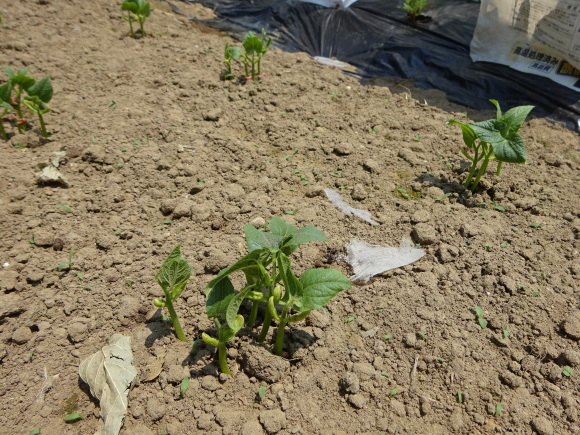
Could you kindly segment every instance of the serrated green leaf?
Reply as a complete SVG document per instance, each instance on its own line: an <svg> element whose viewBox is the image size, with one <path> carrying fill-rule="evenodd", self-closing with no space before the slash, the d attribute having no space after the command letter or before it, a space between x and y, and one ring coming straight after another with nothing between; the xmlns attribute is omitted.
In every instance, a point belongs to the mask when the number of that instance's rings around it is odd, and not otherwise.
<svg viewBox="0 0 580 435"><path fill-rule="evenodd" d="M228 306L230 302L235 295L234 287L230 279L226 277L226 278L219 281L215 284L207 294L206 305L206 313L209 318L218 318L225 319Z"/></svg>
<svg viewBox="0 0 580 435"><path fill-rule="evenodd" d="M309 269L303 273L299 280L303 287L303 297L295 303L295 308L299 311L306 311L321 308L329 301L341 291L345 290L351 287L351 281L336 269Z"/></svg>
<svg viewBox="0 0 580 435"><path fill-rule="evenodd" d="M44 103L49 103L53 96L53 89L51 81L49 77L45 77L27 89L27 93L31 96L37 96Z"/></svg>
<svg viewBox="0 0 580 435"><path fill-rule="evenodd" d="M181 257L180 249L180 245L177 245L162 264L159 272L155 275L155 279L162 288L167 298L172 302L179 297L179 296L184 289L191 274L191 269L189 263L185 259Z"/></svg>
<svg viewBox="0 0 580 435"><path fill-rule="evenodd" d="M462 131L463 139L465 144L468 148L473 149L475 140L476 140L476 136L473 130L470 125L457 121L453 120L449 120L446 124L455 125L459 125Z"/></svg>
<svg viewBox="0 0 580 435"><path fill-rule="evenodd" d="M249 252L261 249L266 248L271 251L275 251L279 250L282 241L282 237L277 235L272 234L256 229L252 224L248 224L244 226L244 233L246 240L247 248Z"/></svg>

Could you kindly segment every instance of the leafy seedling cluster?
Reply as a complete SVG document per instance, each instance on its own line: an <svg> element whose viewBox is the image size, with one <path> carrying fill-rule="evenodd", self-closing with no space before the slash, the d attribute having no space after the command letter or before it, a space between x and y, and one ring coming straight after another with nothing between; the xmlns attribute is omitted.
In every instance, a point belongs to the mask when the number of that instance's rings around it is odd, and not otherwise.
<svg viewBox="0 0 580 435"><path fill-rule="evenodd" d="M133 25L134 21L139 23L139 30L141 37L145 37L144 24L145 20L150 16L151 8L150 3L144 0L125 0L121 5L121 9L127 12L127 15L123 15L123 19L129 23L130 29L130 36L134 38L136 37L136 33L134 32Z"/></svg>
<svg viewBox="0 0 580 435"><path fill-rule="evenodd" d="M156 307L161 308L166 307L170 315L171 320L173 324L177 338L183 341L187 341L174 307L173 303L182 293L191 275L191 268L187 260L181 257L180 245L177 245L162 264L159 271L155 276L156 281L162 289L166 298L155 298L153 302Z"/></svg>
<svg viewBox="0 0 580 435"><path fill-rule="evenodd" d="M502 162L525 164L527 155L526 146L522 138L517 133L519 129L534 106L520 106L513 108L502 114L498 100L489 100L495 105L497 110L496 119L473 123L464 123L450 119L447 124L459 125L462 131L464 142L469 151L462 149L462 154L472 163L464 186L472 191L475 191L491 160L498 160L496 175L500 175Z"/></svg>
<svg viewBox="0 0 580 435"><path fill-rule="evenodd" d="M416 22L421 15L423 11L428 5L426 0L404 0L404 4L401 7L401 9L407 12L407 19L411 22Z"/></svg>
<svg viewBox="0 0 580 435"><path fill-rule="evenodd" d="M306 318L312 310L321 308L342 290L348 289L351 285L349 279L337 270L317 268L306 270L298 279L292 269L290 255L303 243L326 240L325 235L314 226L298 228L279 218L273 218L267 225L269 232L257 229L251 225L245 225L244 230L248 253L230 266L220 271L216 277L206 287L206 310L208 317L214 320L218 331L218 339L202 334L203 340L208 344L218 347L220 371L230 374L226 358L226 345L244 325L249 328L253 328L261 305L265 308L261 330L256 341L264 343L273 320L278 324L275 336L274 354L281 355L283 350L285 325L292 322L298 322ZM230 277L234 272L243 272L246 283L240 290L236 291ZM245 299L251 301L251 309L248 321L244 323L244 317L238 313Z"/></svg>
<svg viewBox="0 0 580 435"><path fill-rule="evenodd" d="M242 47L232 46L226 43L224 51L224 64L226 68L223 74L224 80L230 80L234 78L232 67L232 61L237 61L243 64L246 79L255 80L261 76L261 60L268 51L272 41L271 37L266 38L266 32L262 28L261 38L251 31L247 32L243 38L242 43Z"/></svg>
<svg viewBox="0 0 580 435"><path fill-rule="evenodd" d="M39 120L42 136L48 138L46 127L43 116L51 110L47 103L53 98L53 88L50 78L46 77L38 81L26 74L34 67L31 66L15 72L10 66L4 66L9 80L0 87L0 137L6 141L8 138L7 133L2 123L2 118L13 111L16 111L14 123L20 134L24 131L27 124L27 120L24 116L24 106L37 115Z"/></svg>

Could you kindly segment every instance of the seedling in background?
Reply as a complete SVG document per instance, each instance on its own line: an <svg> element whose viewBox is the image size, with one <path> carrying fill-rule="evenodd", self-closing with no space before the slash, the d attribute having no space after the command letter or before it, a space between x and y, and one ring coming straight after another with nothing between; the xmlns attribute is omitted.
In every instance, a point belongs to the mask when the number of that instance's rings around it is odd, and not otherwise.
<svg viewBox="0 0 580 435"><path fill-rule="evenodd" d="M173 304L183 291L191 275L191 269L189 264L186 259L181 257L180 245L177 245L163 263L159 271L155 276L155 280L163 290L166 298L155 298L153 302L155 306L160 308L167 307L171 320L173 324L177 338L183 341L187 341L183 331L178 317L175 311Z"/></svg>
<svg viewBox="0 0 580 435"><path fill-rule="evenodd" d="M565 366L563 370L562 371L562 375L568 377L570 377L572 375L573 369L569 366Z"/></svg>
<svg viewBox="0 0 580 435"><path fill-rule="evenodd" d="M409 21L413 22L417 21L418 17L422 14L423 9L427 8L427 0L404 0L404 4L400 8L407 12L407 17Z"/></svg>
<svg viewBox="0 0 580 435"><path fill-rule="evenodd" d="M8 82L1 86L0 87L0 137L4 140L9 139L2 123L2 118L13 110L12 102L11 98L12 92L12 86L10 82Z"/></svg>
<svg viewBox="0 0 580 435"><path fill-rule="evenodd" d="M261 75L261 61L263 57L267 52L272 42L272 38L266 38L266 33L264 29L262 29L261 39L253 32L248 32L244 37L242 43L244 50L242 57L242 63L244 64L245 74L246 77L250 77L254 80Z"/></svg>
<svg viewBox="0 0 580 435"><path fill-rule="evenodd" d="M482 329L483 329L487 328L487 321L484 317L484 313L481 307L475 305L474 310L478 323Z"/></svg>
<svg viewBox="0 0 580 435"><path fill-rule="evenodd" d="M226 70L223 75L224 80L230 80L234 78L232 71L232 60L239 61L241 55L241 51L240 47L234 46L230 46L227 42L224 51L224 63Z"/></svg>
<svg viewBox="0 0 580 435"><path fill-rule="evenodd" d="M33 78L28 76L27 73L35 67L31 66L15 72L9 65L4 67L9 79L8 83L10 84L11 91L14 89L15 95L12 100L18 118L17 123L18 130L21 134L24 125L22 107L22 94L35 84L36 80Z"/></svg>
<svg viewBox="0 0 580 435"><path fill-rule="evenodd" d="M24 99L23 104L38 116L41 128L42 137L47 138L48 136L43 116L43 114L47 113L52 110L46 105L52 99L53 93L53 89L50 78L46 77L37 82L26 90L28 94Z"/></svg>
<svg viewBox="0 0 580 435"><path fill-rule="evenodd" d="M457 402L461 404L462 403L464 402L464 396L462 392L461 391L457 391L456 396L457 398Z"/></svg>
<svg viewBox="0 0 580 435"><path fill-rule="evenodd" d="M184 397L185 399L186 393L190 385L190 378L188 377L184 377L180 384L180 396L183 400Z"/></svg>
<svg viewBox="0 0 580 435"><path fill-rule="evenodd" d="M71 269L73 264L72 260L75 247L74 248L74 244L70 249L68 255L68 261L61 262L56 269L60 272L66 269L66 270L70 270Z"/></svg>
<svg viewBox="0 0 580 435"><path fill-rule="evenodd" d="M517 133L519 129L534 106L521 106L513 108L502 114L499 103L495 100L489 100L495 105L497 110L496 119L468 124L453 120L449 120L446 124L455 124L461 127L464 142L471 154L462 149L463 154L472 164L466 180L464 186L472 191L476 190L482 176L486 171L489 161L498 160L496 175L500 175L502 162L525 164L526 160L526 147L524 141ZM481 167L477 168L481 161Z"/></svg>
<svg viewBox="0 0 580 435"><path fill-rule="evenodd" d="M69 414L64 417L64 421L67 423L74 423L79 421L84 418L83 417L82 414L78 413L73 413Z"/></svg>
<svg viewBox="0 0 580 435"><path fill-rule="evenodd" d="M263 384L261 387L260 385L258 392L258 396L259 400L260 400L264 399L267 390L265 385L264 387Z"/></svg>
<svg viewBox="0 0 580 435"><path fill-rule="evenodd" d="M256 320L260 304L267 305L258 341L263 342L267 336L272 319L278 322L274 352L277 356L282 354L285 327L287 323L300 321L306 318L311 310L321 308L337 294L341 291L350 288L350 281L336 269L310 269L305 271L300 278L296 277L291 268L290 255L303 243L326 240L325 236L314 226L308 226L300 229L288 224L279 218L273 218L268 224L269 232L259 230L249 224L244 227L248 253L232 265L222 270L206 287L206 310L209 318L213 318L218 326L218 334L222 328L228 328L226 338L231 339L243 325L243 317L237 313L244 299L252 300L252 306L247 326L252 328ZM244 272L247 285L237 292L228 276L239 271ZM219 338L212 345L222 344L225 353L225 340ZM220 352L220 368L224 371L221 361ZM221 327L220 319L226 323Z"/></svg>
<svg viewBox="0 0 580 435"><path fill-rule="evenodd" d="M123 16L123 19L129 23L130 29L130 36L135 38L135 34L133 28L133 22L139 22L141 36L144 37L145 36L144 25L145 20L150 16L150 3L144 0L127 0L122 3L121 8L123 11L127 11L127 16Z"/></svg>
<svg viewBox="0 0 580 435"><path fill-rule="evenodd" d="M499 417L503 411L503 406L499 401L497 404L496 402L494 416L497 417Z"/></svg>

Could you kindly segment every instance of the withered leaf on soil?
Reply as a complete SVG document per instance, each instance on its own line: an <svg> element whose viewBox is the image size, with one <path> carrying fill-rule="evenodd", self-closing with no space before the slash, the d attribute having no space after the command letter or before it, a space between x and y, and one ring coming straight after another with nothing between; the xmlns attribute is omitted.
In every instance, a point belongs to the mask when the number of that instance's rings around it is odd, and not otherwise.
<svg viewBox="0 0 580 435"><path fill-rule="evenodd" d="M101 410L104 426L96 432L105 435L117 435L122 427L128 404L128 395L137 380L137 371L133 364L133 357L131 349L130 337L115 333L110 339L109 344L80 363L79 374L82 380L90 386L91 394L100 401Z"/></svg>

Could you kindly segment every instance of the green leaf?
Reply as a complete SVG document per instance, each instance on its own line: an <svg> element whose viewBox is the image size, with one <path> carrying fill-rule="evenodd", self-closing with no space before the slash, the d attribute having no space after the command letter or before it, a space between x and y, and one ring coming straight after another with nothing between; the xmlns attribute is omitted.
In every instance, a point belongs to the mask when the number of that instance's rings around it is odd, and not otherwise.
<svg viewBox="0 0 580 435"><path fill-rule="evenodd" d="M233 329L226 325L219 327L218 332L218 341L224 343L230 341L236 334L243 325L243 318L241 315L237 315L235 323L235 328ZM241 319L241 324L240 322Z"/></svg>
<svg viewBox="0 0 580 435"><path fill-rule="evenodd" d="M260 386L258 391L258 395L260 399L263 399L265 397L266 393L266 387L264 386Z"/></svg>
<svg viewBox="0 0 580 435"><path fill-rule="evenodd" d="M226 278L219 281L215 284L207 294L206 305L206 310L208 318L214 318L218 317L224 319L226 318L226 312L230 302L235 295L234 287L230 279L226 277Z"/></svg>
<svg viewBox="0 0 580 435"><path fill-rule="evenodd" d="M0 101L0 107L4 108L7 111L4 113L8 113L12 111L13 109L13 108L9 103L2 101Z"/></svg>
<svg viewBox="0 0 580 435"><path fill-rule="evenodd" d="M46 77L37 82L26 91L31 96L38 96L42 102L47 103L52 99L53 95L53 89L51 81L49 77Z"/></svg>
<svg viewBox="0 0 580 435"><path fill-rule="evenodd" d="M13 85L17 85L21 87L22 89L26 90L33 86L35 82L36 82L34 78L29 77L25 75L17 75L11 78L11 82Z"/></svg>
<svg viewBox="0 0 580 435"><path fill-rule="evenodd" d="M32 429L29 433L29 435L37 435L41 434L41 429L39 428L34 428L36 429Z"/></svg>
<svg viewBox="0 0 580 435"><path fill-rule="evenodd" d="M306 226L295 231L292 238L292 244L298 245L309 242L316 241L326 241L327 239L323 233L314 226Z"/></svg>
<svg viewBox="0 0 580 435"><path fill-rule="evenodd" d="M64 417L64 421L67 423L73 423L83 419L83 416L79 413L72 413L70 414L69 414Z"/></svg>
<svg viewBox="0 0 580 435"><path fill-rule="evenodd" d="M527 155L525 143L521 137L516 132L509 138L496 143L491 143L494 151L494 154L497 160L508 163L519 163L521 164L526 162Z"/></svg>
<svg viewBox="0 0 580 435"><path fill-rule="evenodd" d="M245 49L246 55L250 56L254 54L260 54L262 51L263 42L257 37L255 33L250 31L244 37L242 43Z"/></svg>
<svg viewBox="0 0 580 435"><path fill-rule="evenodd" d="M500 416L503 411L503 406L500 402L496 403L495 408L494 416L498 417L499 416Z"/></svg>
<svg viewBox="0 0 580 435"><path fill-rule="evenodd" d="M474 143L477 137L476 137L475 133L469 124L467 124L457 121L453 120L449 120L446 124L455 125L459 125L462 131L464 143L468 148L473 149L474 147Z"/></svg>
<svg viewBox="0 0 580 435"><path fill-rule="evenodd" d="M62 204L56 204L56 207L58 207L62 209L63 210L68 213L72 213L73 211L70 207Z"/></svg>
<svg viewBox="0 0 580 435"><path fill-rule="evenodd" d="M573 371L572 367L566 365L562 371L562 375L568 377L570 377L571 376Z"/></svg>
<svg viewBox="0 0 580 435"><path fill-rule="evenodd" d="M478 320L478 323L482 329L486 329L488 324L487 320L481 317L480 317L476 320Z"/></svg>
<svg viewBox="0 0 580 435"><path fill-rule="evenodd" d="M191 269L189 263L185 259L181 257L180 249L180 245L177 245L162 264L159 272L155 275L155 279L162 288L167 298L172 302L179 297L179 296L184 289L191 274Z"/></svg>
<svg viewBox="0 0 580 435"><path fill-rule="evenodd" d="M303 285L295 276L291 268L291 260L284 254L279 252L278 259L278 267L285 289L285 293L282 300L287 303L291 298L293 302L300 301L304 295ZM298 310L301 311L308 311L306 310Z"/></svg>
<svg viewBox="0 0 580 435"><path fill-rule="evenodd" d="M0 102L3 102L10 103L11 96L12 92L12 87L11 82L8 82L1 86L0 87Z"/></svg>
<svg viewBox="0 0 580 435"><path fill-rule="evenodd" d="M135 13L138 11L138 7L137 3L133 0L129 0L122 3L121 8L122 10L127 11L134 13Z"/></svg>
<svg viewBox="0 0 580 435"><path fill-rule="evenodd" d="M341 291L345 290L351 287L351 281L336 269L309 269L303 273L299 280L303 287L303 298L295 303L295 308L299 311L307 311L323 307L329 301Z"/></svg>
<svg viewBox="0 0 580 435"><path fill-rule="evenodd" d="M498 119L498 120L502 118L502 112L498 101L493 99L490 99L489 101L496 106L496 119Z"/></svg>
<svg viewBox="0 0 580 435"><path fill-rule="evenodd" d="M474 309L474 311L477 317L480 318L484 317L484 313L481 307L477 306L475 306Z"/></svg>
<svg viewBox="0 0 580 435"><path fill-rule="evenodd" d="M247 287L236 294L230 301L227 307L226 312L226 320L230 328L235 332L236 332L243 327L244 321L243 317L238 314L240 306L248 293L253 288Z"/></svg>
<svg viewBox="0 0 580 435"><path fill-rule="evenodd" d="M244 232L248 251L251 252L255 250L266 248L271 251L275 251L279 250L282 239L282 237L262 231L258 230L252 224L248 224L244 226Z"/></svg>
<svg viewBox="0 0 580 435"><path fill-rule="evenodd" d="M519 106L511 109L506 112L501 118L504 122L507 128L506 137L510 137L518 131L521 126L525 121L530 112L534 109L534 106Z"/></svg>
<svg viewBox="0 0 580 435"><path fill-rule="evenodd" d="M188 377L184 377L180 384L180 394L181 398L184 398L188 389L190 385L190 378Z"/></svg>
<svg viewBox="0 0 580 435"><path fill-rule="evenodd" d="M150 15L150 3L148 2L142 2L145 4L143 4L139 7L138 14L139 16L144 17L149 17Z"/></svg>
<svg viewBox="0 0 580 435"><path fill-rule="evenodd" d="M226 60L236 60L240 59L241 55L241 48L236 46L230 46L226 44L224 55Z"/></svg>
<svg viewBox="0 0 580 435"><path fill-rule="evenodd" d="M293 235L297 231L297 227L286 223L283 219L277 217L273 217L268 223L268 227L272 234L283 237L282 238Z"/></svg>
<svg viewBox="0 0 580 435"><path fill-rule="evenodd" d="M503 126L501 121L492 119L480 122L474 123L469 124L471 127L477 139L489 143L498 143L504 141L505 139L500 132Z"/></svg>
<svg viewBox="0 0 580 435"><path fill-rule="evenodd" d="M232 273L242 270L251 268L255 268L259 261L263 260L267 256L269 255L269 251L266 249L258 249L254 250L247 254L232 265L224 269L222 269L214 279L210 281L206 287L205 292L206 296L219 281L225 278Z"/></svg>

